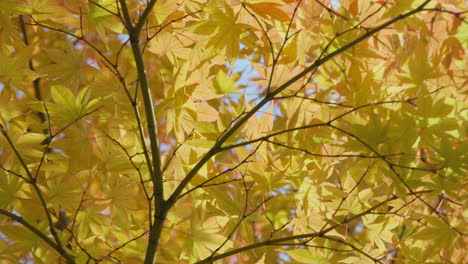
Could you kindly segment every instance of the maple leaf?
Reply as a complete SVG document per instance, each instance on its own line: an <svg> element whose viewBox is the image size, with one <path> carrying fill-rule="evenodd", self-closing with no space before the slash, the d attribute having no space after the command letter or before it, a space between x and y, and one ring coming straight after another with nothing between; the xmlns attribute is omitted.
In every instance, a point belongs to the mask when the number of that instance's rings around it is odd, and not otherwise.
<svg viewBox="0 0 468 264"><path fill-rule="evenodd" d="M150 0L146 1L106 0L4 0L0 2L0 208L0 259L6 263L195 263L386 263L411 261L415 263L465 263L466 205L465 177L468 166L466 128L466 0L375 0L243 0Z"/></svg>
<svg viewBox="0 0 468 264"><path fill-rule="evenodd" d="M226 55L230 60L232 65L233 60L238 57L240 49L240 38L245 31L252 28L247 24L237 22L237 18L238 16L229 5L225 4L223 7L224 11L218 8L207 7L205 11L213 18L191 26L191 29L194 33L207 36L207 47L212 47L216 50L220 50L225 49Z"/></svg>

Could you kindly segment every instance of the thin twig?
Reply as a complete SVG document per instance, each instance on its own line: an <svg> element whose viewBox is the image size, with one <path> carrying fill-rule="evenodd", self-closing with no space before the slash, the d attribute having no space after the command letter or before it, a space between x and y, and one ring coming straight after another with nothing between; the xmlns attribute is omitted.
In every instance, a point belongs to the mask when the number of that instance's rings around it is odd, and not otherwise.
<svg viewBox="0 0 468 264"><path fill-rule="evenodd" d="M376 209L386 204L391 201L398 199L398 196L392 194L392 196L360 213L346 219L319 232L310 233L290 236L274 239L267 240L231 250L215 256L211 256L195 263L196 264L205 264L214 263L214 261L219 260L243 252L257 248L261 247L277 245L277 244L300 239L307 239L321 237L330 232L341 226L346 224L372 212ZM416 192L416 195L433 192L428 190L427 190Z"/></svg>
<svg viewBox="0 0 468 264"><path fill-rule="evenodd" d="M383 262L371 256L367 253L360 249L350 243L340 239L329 236L325 236L325 235L321 237L329 240L334 241L338 243L343 244L349 247L370 259L375 263L378 263L383 264Z"/></svg>
<svg viewBox="0 0 468 264"><path fill-rule="evenodd" d="M39 230L32 225L23 218L6 210L2 209L0 209L0 214L4 215L17 222L21 224L26 228L42 239L45 242L56 251L64 258L66 259L68 263L75 263L75 262L72 256L67 253L66 252L62 247L58 245L48 237Z"/></svg>

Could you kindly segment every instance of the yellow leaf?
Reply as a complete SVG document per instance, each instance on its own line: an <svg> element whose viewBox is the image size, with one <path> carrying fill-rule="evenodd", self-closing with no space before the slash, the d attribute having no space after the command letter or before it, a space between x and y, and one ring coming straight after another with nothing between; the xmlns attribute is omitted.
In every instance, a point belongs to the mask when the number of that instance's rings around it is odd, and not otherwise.
<svg viewBox="0 0 468 264"><path fill-rule="evenodd" d="M261 16L266 18L271 17L282 22L286 22L290 20L290 18L286 12L281 8L283 6L279 3L274 1L260 1L256 0L258 1L250 1L246 3L247 6L254 10L254 12Z"/></svg>
<svg viewBox="0 0 468 264"><path fill-rule="evenodd" d="M285 252L293 259L301 263L310 263L325 264L330 263L325 259L321 256L322 255L316 253L314 254L311 250L305 249L296 249L292 250L289 250Z"/></svg>
<svg viewBox="0 0 468 264"><path fill-rule="evenodd" d="M186 145L191 146L205 148L211 148L214 144L215 142L211 140L199 139L193 139L195 140L190 140L185 143Z"/></svg>
<svg viewBox="0 0 468 264"><path fill-rule="evenodd" d="M209 105L205 103L194 103L194 107L197 113L197 118L199 121L210 122L216 121L219 117L219 115L218 111Z"/></svg>

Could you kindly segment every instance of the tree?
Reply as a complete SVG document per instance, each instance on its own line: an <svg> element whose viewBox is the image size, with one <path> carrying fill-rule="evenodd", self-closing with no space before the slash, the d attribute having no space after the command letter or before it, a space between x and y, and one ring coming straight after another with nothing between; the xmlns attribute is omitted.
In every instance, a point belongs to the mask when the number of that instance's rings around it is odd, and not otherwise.
<svg viewBox="0 0 468 264"><path fill-rule="evenodd" d="M4 0L0 2L0 133L0 263L245 263L466 263L466 172L467 168L466 97L466 0L340 0L234 0L230 1L162 0Z"/></svg>

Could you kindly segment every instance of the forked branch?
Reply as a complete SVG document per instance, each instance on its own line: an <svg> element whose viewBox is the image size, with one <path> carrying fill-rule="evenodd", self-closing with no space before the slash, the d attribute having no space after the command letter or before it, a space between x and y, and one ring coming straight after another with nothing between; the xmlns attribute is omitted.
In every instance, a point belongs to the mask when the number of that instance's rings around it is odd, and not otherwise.
<svg viewBox="0 0 468 264"><path fill-rule="evenodd" d="M395 23L424 10L424 8L431 0L425 0L419 7L392 19L369 31L352 41L340 48L317 60L311 65L295 76L264 97L263 99L241 118L233 124L231 128L219 138L213 147L205 154L180 183L168 199L169 207L172 207L184 189L189 183L191 180L204 165L209 160L216 154L219 152L225 142L256 113L265 105L272 100L281 92L297 81L304 77L309 73L317 69L321 65L373 35Z"/></svg>

